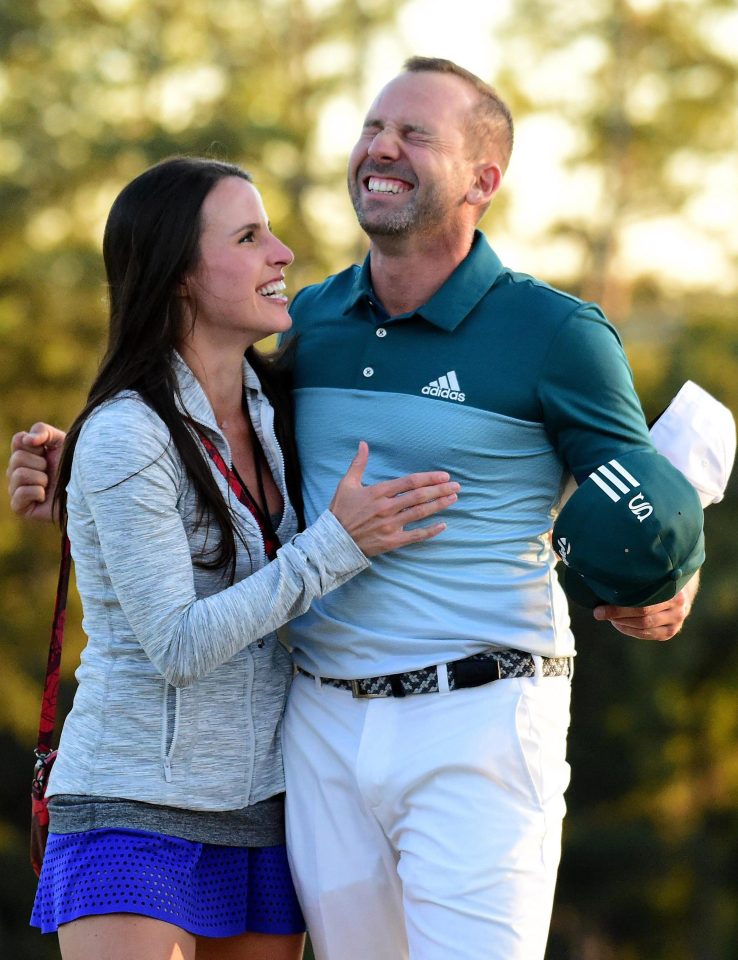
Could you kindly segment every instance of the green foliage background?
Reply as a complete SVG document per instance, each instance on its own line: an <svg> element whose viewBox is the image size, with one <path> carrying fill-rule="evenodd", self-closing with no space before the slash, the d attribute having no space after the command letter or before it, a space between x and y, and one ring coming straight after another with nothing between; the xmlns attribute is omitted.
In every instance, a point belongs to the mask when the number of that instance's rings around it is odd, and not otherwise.
<svg viewBox="0 0 738 960"><path fill-rule="evenodd" d="M65 426L80 406L100 355L106 321L99 244L106 211L119 188L148 164L176 152L221 156L243 163L255 174L276 231L297 253L289 281L292 292L361 256L363 243L343 195L343 159L326 150L316 132L336 97L362 110L378 82L372 46L389 34L403 6L384 0L186 0L0 0L0 432L3 442L38 418ZM600 180L600 202L573 204L540 226L534 253L565 248L571 268L543 267L543 278L601 302L622 332L647 416L658 414L685 379L693 379L738 411L735 226L699 222L727 269L719 287L692 276L677 284L650 268L624 268L622 241L634 221L668 216L693 224L696 196L727 168L738 168L738 54L719 38L735 24L733 3L720 0L558 0L511 0L507 19L496 30L499 67L489 78L505 94L519 120L552 117L578 134L567 160L567 175ZM640 643L577 615L578 656L571 741L573 775L561 873L548 960L725 960L738 957L738 657L736 653L738 484L733 480L724 503L707 511L708 560L696 609L681 635L666 646ZM27 796L56 569L57 533L17 522L6 508L0 515L0 744L3 762L0 788L0 956L22 960L57 956L55 941L26 928L34 884L26 856ZM503 196L482 225L499 249L515 232L512 198ZM65 698L71 697L74 665L83 641L78 602L71 601L65 656ZM546 70L562 73L581 62L570 83L545 83ZM538 177L553 177L543 151ZM401 54L445 52L407 47ZM345 129L346 152L356 131Z"/></svg>

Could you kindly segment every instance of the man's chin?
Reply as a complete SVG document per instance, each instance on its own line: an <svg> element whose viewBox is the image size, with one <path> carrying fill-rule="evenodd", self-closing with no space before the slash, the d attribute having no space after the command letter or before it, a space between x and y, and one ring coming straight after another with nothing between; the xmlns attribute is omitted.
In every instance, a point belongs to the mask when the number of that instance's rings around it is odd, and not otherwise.
<svg viewBox="0 0 738 960"><path fill-rule="evenodd" d="M400 237L412 231L413 224L406 218L367 215L364 211L356 210L357 219L362 230L370 237Z"/></svg>

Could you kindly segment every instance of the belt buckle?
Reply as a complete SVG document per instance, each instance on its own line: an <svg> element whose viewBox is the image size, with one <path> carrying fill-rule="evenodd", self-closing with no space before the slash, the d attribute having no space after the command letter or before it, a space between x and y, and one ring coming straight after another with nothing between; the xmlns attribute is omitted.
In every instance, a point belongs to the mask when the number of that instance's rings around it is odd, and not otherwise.
<svg viewBox="0 0 738 960"><path fill-rule="evenodd" d="M362 692L359 686L360 680L353 679L349 681L351 687L352 697L356 699L371 699L382 695Z"/></svg>
<svg viewBox="0 0 738 960"><path fill-rule="evenodd" d="M383 698L388 695L384 693L374 693L362 692L359 686L360 680L353 679L348 681L351 689L352 697L356 699L372 699Z"/></svg>

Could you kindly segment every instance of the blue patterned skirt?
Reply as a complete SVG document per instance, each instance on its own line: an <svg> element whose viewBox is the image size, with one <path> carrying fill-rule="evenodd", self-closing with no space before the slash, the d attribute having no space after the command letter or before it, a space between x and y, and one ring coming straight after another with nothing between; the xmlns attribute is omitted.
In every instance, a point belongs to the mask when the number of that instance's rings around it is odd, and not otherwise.
<svg viewBox="0 0 738 960"><path fill-rule="evenodd" d="M198 843L156 833L125 829L101 829L81 833L49 835L31 921L45 933L56 931L59 925L85 916L118 913L138 914L169 922L197 936L226 937L251 932L270 934L291 934L304 932L305 926L290 874L284 845L252 848Z"/></svg>

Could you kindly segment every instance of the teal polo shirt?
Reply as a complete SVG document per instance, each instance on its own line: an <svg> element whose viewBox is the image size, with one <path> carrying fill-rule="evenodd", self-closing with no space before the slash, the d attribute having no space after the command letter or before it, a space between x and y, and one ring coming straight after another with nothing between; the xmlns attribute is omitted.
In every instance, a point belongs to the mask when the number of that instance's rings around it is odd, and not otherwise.
<svg viewBox="0 0 738 960"><path fill-rule="evenodd" d="M296 339L294 393L298 447L302 466L307 522L315 519L328 503L363 438L370 445L366 484L421 470L444 469L462 485L458 502L443 514L449 528L434 539L374 558L371 568L313 604L310 611L287 626L287 637L300 667L323 676L354 678L402 671L467 656L492 647L511 647L546 656L569 655L574 651L566 601L558 584L549 535L565 478L570 472L580 481L602 463L631 449L653 449L620 339L599 308L503 266L479 231L466 258L427 303L409 313L389 318L371 287L370 259L297 294L291 308Z"/></svg>

